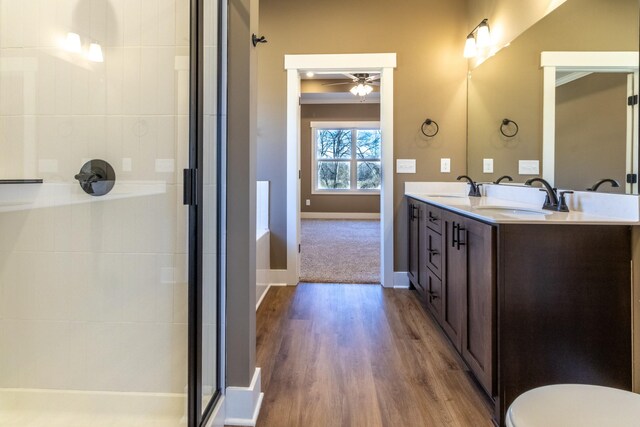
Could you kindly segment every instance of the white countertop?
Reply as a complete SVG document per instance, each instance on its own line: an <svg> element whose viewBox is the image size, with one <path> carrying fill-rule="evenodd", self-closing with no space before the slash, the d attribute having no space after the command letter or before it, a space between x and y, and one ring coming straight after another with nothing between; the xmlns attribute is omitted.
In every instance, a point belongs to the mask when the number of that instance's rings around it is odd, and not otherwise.
<svg viewBox="0 0 640 427"><path fill-rule="evenodd" d="M537 213L542 206L522 203L491 197L437 197L429 195L408 193L407 196L442 208L487 222L499 224L503 223L522 224L584 224L633 225L638 223L627 219L594 215L578 211L564 212L545 211L545 213ZM492 206L509 207L531 209L531 212L513 213L506 212L502 213L491 209L484 210L484 208Z"/></svg>
<svg viewBox="0 0 640 427"><path fill-rule="evenodd" d="M462 183L406 183L405 195L424 202L489 223L502 224L572 224L595 225L640 225L640 202L638 196L585 192L577 192L567 195L567 203L571 212L557 212L542 209L545 193L531 187L496 185L485 185L482 190L484 197L468 197L468 186Z"/></svg>

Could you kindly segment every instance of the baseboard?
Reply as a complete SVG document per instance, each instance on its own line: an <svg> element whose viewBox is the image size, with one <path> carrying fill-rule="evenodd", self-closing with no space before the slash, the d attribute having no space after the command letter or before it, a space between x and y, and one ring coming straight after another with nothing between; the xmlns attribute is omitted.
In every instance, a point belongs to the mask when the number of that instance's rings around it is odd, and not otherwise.
<svg viewBox="0 0 640 427"><path fill-rule="evenodd" d="M372 219L380 219L380 213L353 213L347 212L343 213L337 212L301 212L300 215L301 219Z"/></svg>
<svg viewBox="0 0 640 427"><path fill-rule="evenodd" d="M408 275L408 272L394 272L394 288L405 289L411 288L410 287L410 283Z"/></svg>
<svg viewBox="0 0 640 427"><path fill-rule="evenodd" d="M265 289L260 296L256 304L256 312L258 309L272 285L271 284L267 284Z"/></svg>
<svg viewBox="0 0 640 427"><path fill-rule="evenodd" d="M232 426L255 426L256 424L264 395L261 391L261 368L256 368L251 382L249 387L227 387L225 397L225 417L224 424Z"/></svg>
<svg viewBox="0 0 640 427"><path fill-rule="evenodd" d="M275 270L273 269L268 271L268 283L274 286L286 286L288 279L288 270Z"/></svg>

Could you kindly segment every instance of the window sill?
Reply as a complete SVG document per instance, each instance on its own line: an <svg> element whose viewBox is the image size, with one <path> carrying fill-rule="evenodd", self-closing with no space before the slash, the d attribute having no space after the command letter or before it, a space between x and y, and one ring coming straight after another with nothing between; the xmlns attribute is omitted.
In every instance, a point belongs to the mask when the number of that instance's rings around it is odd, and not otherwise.
<svg viewBox="0 0 640 427"><path fill-rule="evenodd" d="M353 191L347 190L343 191L321 190L313 190L311 195L329 195L333 196L337 195L354 196L380 196L380 190L366 191Z"/></svg>

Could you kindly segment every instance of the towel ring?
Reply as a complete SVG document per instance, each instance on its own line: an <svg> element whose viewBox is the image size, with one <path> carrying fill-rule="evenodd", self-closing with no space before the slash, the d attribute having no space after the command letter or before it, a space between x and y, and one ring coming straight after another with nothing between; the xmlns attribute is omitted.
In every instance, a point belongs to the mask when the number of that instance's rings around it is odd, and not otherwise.
<svg viewBox="0 0 640 427"><path fill-rule="evenodd" d="M421 131L425 136L429 137L433 137L438 134L439 130L439 126L436 122L429 118L427 118L423 123L421 127ZM426 126L427 127L432 125L436 126L435 127L435 131L432 134L428 134L425 130Z"/></svg>
<svg viewBox="0 0 640 427"><path fill-rule="evenodd" d="M512 137L516 136L519 130L519 128L516 122L511 120L507 118L506 118L502 120L502 123L500 127L500 132L506 137ZM510 125L508 124L513 124L515 127L515 131L511 134L506 134L504 128L508 126Z"/></svg>

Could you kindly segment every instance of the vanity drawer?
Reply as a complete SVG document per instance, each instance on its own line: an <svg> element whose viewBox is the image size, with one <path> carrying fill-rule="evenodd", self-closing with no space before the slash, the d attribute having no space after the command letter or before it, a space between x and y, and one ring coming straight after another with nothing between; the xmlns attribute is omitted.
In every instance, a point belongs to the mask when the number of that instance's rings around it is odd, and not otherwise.
<svg viewBox="0 0 640 427"><path fill-rule="evenodd" d="M430 205L426 205L426 207L424 211L425 215L425 221L428 228L434 231L439 234L442 234L442 223L443 225L442 216L442 210L438 208L434 207Z"/></svg>
<svg viewBox="0 0 640 427"><path fill-rule="evenodd" d="M424 256L424 263L437 277L442 278L442 256L443 252L442 241L442 236L431 229L427 229Z"/></svg>

